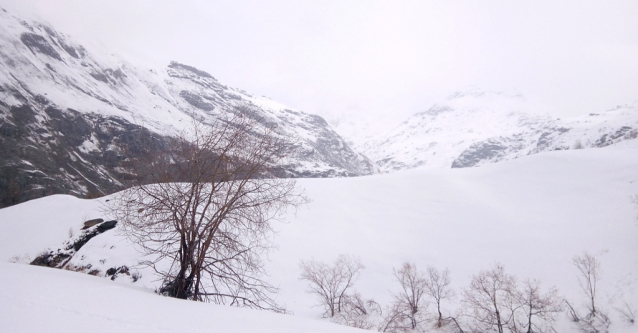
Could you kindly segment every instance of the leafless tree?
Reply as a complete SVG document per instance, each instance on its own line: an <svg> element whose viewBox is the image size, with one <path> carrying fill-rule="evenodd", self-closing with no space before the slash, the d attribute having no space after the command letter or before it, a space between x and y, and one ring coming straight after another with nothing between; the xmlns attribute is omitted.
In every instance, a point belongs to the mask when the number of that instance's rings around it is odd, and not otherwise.
<svg viewBox="0 0 638 333"><path fill-rule="evenodd" d="M300 265L302 272L300 279L310 282L308 292L317 295L320 300L320 305L324 307L326 317L333 317L344 309L344 305L347 297L347 292L351 288L358 277L360 272L364 267L361 263L358 258L345 255L340 255L332 266L322 262L313 260L309 261L302 261Z"/></svg>
<svg viewBox="0 0 638 333"><path fill-rule="evenodd" d="M364 300L362 296L358 293L344 295L342 303L341 311L335 314L333 321L340 324L353 327L369 330L371 330L377 326L375 323L376 318L383 313L379 304L373 300Z"/></svg>
<svg viewBox="0 0 638 333"><path fill-rule="evenodd" d="M600 276L600 261L595 257L585 252L582 256L575 256L573 259L573 263L579 272L579 283L582 290L587 299L587 306L589 314L595 315L597 311L596 304L598 283Z"/></svg>
<svg viewBox="0 0 638 333"><path fill-rule="evenodd" d="M590 332L594 333L603 332L607 332L611 322L608 315L603 311L597 307L598 282L600 278L601 271L600 262L597 258L585 252L582 256L575 256L573 259L573 265L577 268L579 273L578 278L581 289L586 298L585 306L586 310L586 314L582 314L569 302L565 300L570 318L582 332Z"/></svg>
<svg viewBox="0 0 638 333"><path fill-rule="evenodd" d="M393 304L386 308L381 322L378 327L379 332L395 333L399 333L408 332L412 330L411 325L411 321L408 316L408 312L405 311L405 307L402 307L400 303L394 302Z"/></svg>
<svg viewBox="0 0 638 333"><path fill-rule="evenodd" d="M450 287L451 280L448 268L440 272L435 268L428 267L428 273L425 279L425 293L432 298L436 304L438 317L434 326L439 328L443 326L444 320L441 310L441 301L454 297L455 293Z"/></svg>
<svg viewBox="0 0 638 333"><path fill-rule="evenodd" d="M558 295L558 291L554 288L543 294L541 291L541 284L539 280L526 280L523 284L523 289L516 292L517 307L520 313L516 317L516 323L509 328L514 332L541 333L548 333L555 332L553 325L557 315L563 311L562 300Z"/></svg>
<svg viewBox="0 0 638 333"><path fill-rule="evenodd" d="M400 292L395 295L395 300L391 307L386 312L386 314L383 326L385 332L401 332L410 330L414 330L421 326L425 321L427 304L424 303L423 296L427 293L426 278L417 268L414 264L405 262L399 270L394 271L395 277L399 283L401 288Z"/></svg>
<svg viewBox="0 0 638 333"><path fill-rule="evenodd" d="M131 162L139 176L137 185L121 193L108 203L108 208L122 224L125 234L142 248L149 257L147 263L163 277L164 283L159 292L178 298L257 308L279 309L269 294L277 290L262 279L264 272L261 257L270 247L271 221L280 219L287 208L296 206L304 202L304 197L295 187L295 180L276 177L276 164L288 154L290 145L275 127L259 119L250 107L244 106L221 111L213 123L194 122L193 126L185 130L163 154Z"/></svg>
<svg viewBox="0 0 638 333"><path fill-rule="evenodd" d="M513 319L514 313L512 305L513 301L512 296L512 290L516 290L516 280L513 276L506 274L502 265L497 264L491 269L486 271L482 271L477 275L473 276L469 288L464 290L463 295L463 304L467 307L468 315L472 321L472 325L476 330L481 331L495 330L499 333L504 333L506 329Z"/></svg>

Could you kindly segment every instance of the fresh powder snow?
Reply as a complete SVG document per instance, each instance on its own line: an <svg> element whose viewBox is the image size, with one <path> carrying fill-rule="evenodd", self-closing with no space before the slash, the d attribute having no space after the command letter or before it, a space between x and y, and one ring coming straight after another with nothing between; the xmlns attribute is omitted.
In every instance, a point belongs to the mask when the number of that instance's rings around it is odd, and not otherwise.
<svg viewBox="0 0 638 333"><path fill-rule="evenodd" d="M529 278L541 280L544 290L556 286L562 296L579 306L583 301L572 258L585 252L595 255L602 264L599 306L608 311L612 319L611 332L634 332L636 327L623 322L615 309L626 302L636 309L638 297L638 209L631 199L638 191L638 140L628 140L604 148L548 152L475 168L401 171L395 173L352 178L324 179L299 179L298 184L313 202L288 215L287 223L276 224L277 234L272 237L278 248L271 252L267 262L268 280L281 289L276 300L295 316L288 316L168 299L152 294L160 283L150 269L136 264L143 259L117 228L95 237L76 253L71 262L78 265L91 265L103 272L110 267L127 265L142 275L136 283L124 275L111 282L108 278L17 264L3 264L0 275L1 322L13 332L83 328L100 331L171 331L219 328L227 332L261 331L324 332L348 329L318 322L322 312L314 296L307 293L306 282L300 280L299 261L312 259L331 262L340 254L356 255L366 267L354 287L365 298L372 298L383 305L389 304L398 287L392 272L407 260L423 270L429 266L440 269L449 268L457 298L443 305L447 314L457 309L462 289L468 286L472 276L498 262L521 281ZM27 262L43 251L57 249L89 219L108 216L100 203L110 197L92 200L77 199L66 195L54 195L0 210L0 261ZM561 315L557 327L559 332L577 332L565 316ZM198 319L200 323L182 322L184 317Z"/></svg>

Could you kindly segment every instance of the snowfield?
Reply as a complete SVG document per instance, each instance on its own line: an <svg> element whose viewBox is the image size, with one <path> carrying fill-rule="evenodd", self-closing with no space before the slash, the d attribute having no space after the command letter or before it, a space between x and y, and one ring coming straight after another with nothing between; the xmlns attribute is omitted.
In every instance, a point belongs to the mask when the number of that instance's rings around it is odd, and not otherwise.
<svg viewBox="0 0 638 333"><path fill-rule="evenodd" d="M3 286L0 295L0 331L5 332L204 332L310 332L362 332L352 328L314 320L310 320L263 311L259 311L179 300L155 295L151 291L124 285L87 275L49 268L1 263L0 268L0 282Z"/></svg>
<svg viewBox="0 0 638 333"><path fill-rule="evenodd" d="M548 152L475 168L407 171L355 178L321 179L301 179L297 183L313 201L289 215L288 222L274 224L278 232L273 239L278 248L270 253L267 268L270 281L281 289L276 299L295 315L289 316L163 298L152 293L158 285L151 270L134 267L143 277L135 283L124 275L114 280L70 272L8 263L0 265L0 324L3 332L66 331L141 331L304 332L345 332L351 329L318 321L322 312L313 296L306 293L306 283L299 280L299 261L311 259L332 262L340 253L358 256L366 267L354 287L366 298L373 298L382 305L388 305L398 287L392 271L408 260L423 270L429 266L450 269L456 300L442 304L446 313L453 312L472 276L498 262L521 281L529 278L542 280L544 290L555 285L562 296L579 306L583 301L572 258L585 252L597 256L602 265L598 304L612 317L611 332L636 332L638 326L623 322L615 309L625 302L638 309L638 206L631 201L638 192L638 140L629 140L605 148ZM71 234L77 235L84 220L106 216L99 201L109 199L84 200L57 194L0 210L0 261L27 262L45 249L58 249ZM117 228L94 238L75 254L71 262L104 270L123 265L134 266L141 258ZM562 314L557 326L558 332L577 332Z"/></svg>

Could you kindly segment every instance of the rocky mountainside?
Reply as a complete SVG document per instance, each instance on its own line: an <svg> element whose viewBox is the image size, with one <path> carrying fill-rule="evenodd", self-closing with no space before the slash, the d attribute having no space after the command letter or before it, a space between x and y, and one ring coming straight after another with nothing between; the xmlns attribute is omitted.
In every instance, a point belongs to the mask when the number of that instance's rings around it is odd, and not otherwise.
<svg viewBox="0 0 638 333"><path fill-rule="evenodd" d="M114 55L102 52L91 52L46 24L20 18L0 8L0 207L54 193L66 193L81 196L109 193L122 188L132 175L121 162L127 158L122 153L134 154L149 153L164 148L176 134L189 125L194 117L206 122L238 105L250 106L264 123L275 124L278 130L295 142L294 152L283 167L288 175L294 177L331 177L364 175L376 172L374 164L353 150L321 117L288 108L267 98L252 95L242 90L225 86L205 71L175 61L164 68L147 68L130 63ZM152 147L136 139L141 135L154 138Z"/></svg>
<svg viewBox="0 0 638 333"><path fill-rule="evenodd" d="M453 94L445 101L432 106L429 110L414 115L394 129L378 136L357 148L378 164L384 172L422 167L429 168L455 168L472 167L516 158L545 151L581 148L604 147L621 141L638 137L638 104L619 106L615 109L570 119L559 119L540 114L517 91L491 92L473 88Z"/></svg>

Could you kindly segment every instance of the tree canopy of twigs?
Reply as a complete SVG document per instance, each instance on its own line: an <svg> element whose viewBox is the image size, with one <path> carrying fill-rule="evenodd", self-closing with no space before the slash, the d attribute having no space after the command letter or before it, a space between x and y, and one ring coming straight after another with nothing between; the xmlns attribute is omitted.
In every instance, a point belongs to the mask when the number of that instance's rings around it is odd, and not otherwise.
<svg viewBox="0 0 638 333"><path fill-rule="evenodd" d="M538 280L528 280L524 281L522 290L515 291L516 304L519 309L519 314L513 324L514 329L512 331L531 333L551 333L555 332L553 324L556 319L557 315L563 311L562 299L558 295L557 289L553 288L542 294L541 287L541 282Z"/></svg>
<svg viewBox="0 0 638 333"><path fill-rule="evenodd" d="M417 329L425 319L425 308L427 308L427 303L423 301L423 297L427 292L426 279L422 272L413 264L406 261L399 270L394 269L394 276L399 283L401 288L399 293L395 294L395 300L391 308L387 311L383 330L393 332L405 332Z"/></svg>
<svg viewBox="0 0 638 333"><path fill-rule="evenodd" d="M585 306L587 311L583 314L570 302L566 301L565 303L568 309L570 319L581 332L596 333L607 332L611 322L608 314L597 306L598 298L598 282L601 276L601 265L599 260L594 256L584 252L583 255L573 257L573 263L579 272L578 279L583 294L586 298Z"/></svg>
<svg viewBox="0 0 638 333"><path fill-rule="evenodd" d="M511 291L515 289L516 279L512 276L506 273L502 265L496 264L492 269L482 271L477 275L473 276L469 288L465 289L463 293L464 297L463 302L468 308L468 314L473 322L473 326L483 331L494 331L500 333L504 333L509 324L513 319L514 313L509 305L512 301L511 295Z"/></svg>
<svg viewBox="0 0 638 333"><path fill-rule="evenodd" d="M163 277L164 283L159 292L172 297L240 306L280 310L270 296L277 289L264 281L263 255L270 248L271 222L280 219L287 208L296 207L306 201L302 193L296 189L294 179L276 177L276 165L289 154L290 142L278 132L276 127L258 118L248 105L221 111L215 121L205 124L197 121L183 132L163 154L131 162L137 172L139 183L115 197L108 207L123 225L124 233L149 255L148 263Z"/></svg>
<svg viewBox="0 0 638 333"><path fill-rule="evenodd" d="M309 281L309 287L308 292L317 295L320 300L320 305L324 307L326 317L333 317L344 310L346 303L349 299L348 290L351 288L358 277L360 272L364 267L358 259L354 257L345 255L340 255L335 262L331 265L316 260L306 261L301 261L300 265L302 272L299 279Z"/></svg>
<svg viewBox="0 0 638 333"><path fill-rule="evenodd" d="M427 271L428 273L425 282L426 290L425 288L425 293L433 299L437 307L437 315L438 315L435 326L441 328L443 325L444 320L441 308L441 304L443 300L451 298L455 296L454 291L450 288L451 281L449 269L446 269L440 272L435 267L428 267Z"/></svg>

